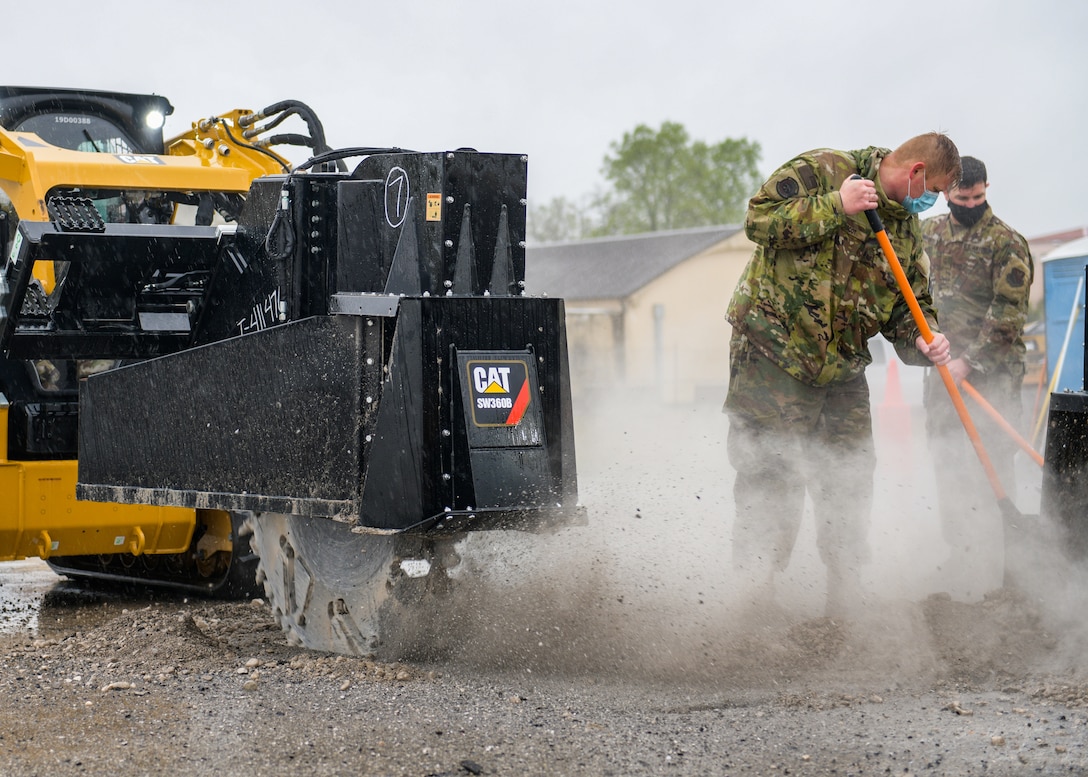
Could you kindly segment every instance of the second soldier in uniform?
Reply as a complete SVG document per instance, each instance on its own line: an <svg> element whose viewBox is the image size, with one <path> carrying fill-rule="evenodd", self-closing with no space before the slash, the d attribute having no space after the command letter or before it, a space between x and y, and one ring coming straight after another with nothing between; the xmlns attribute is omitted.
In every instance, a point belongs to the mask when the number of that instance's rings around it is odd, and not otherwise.
<svg viewBox="0 0 1088 777"><path fill-rule="evenodd" d="M952 344L950 371L957 384L965 378L1015 428L1021 420L1025 349L1022 333L1027 318L1034 267L1027 240L994 214L987 201L987 172L984 163L968 155L962 159L962 180L945 194L950 213L922 221L926 247L931 263L931 288L941 327ZM1001 523L993 492L969 443L936 369L927 379L925 396L927 437L935 470L942 530L951 552L942 566L943 577L960 595L977 597L987 585L986 566L993 572L1001 566L987 563L984 547L1001 548ZM972 417L980 416L976 425L1002 487L1011 496L1015 496L1015 442L972 407Z"/></svg>

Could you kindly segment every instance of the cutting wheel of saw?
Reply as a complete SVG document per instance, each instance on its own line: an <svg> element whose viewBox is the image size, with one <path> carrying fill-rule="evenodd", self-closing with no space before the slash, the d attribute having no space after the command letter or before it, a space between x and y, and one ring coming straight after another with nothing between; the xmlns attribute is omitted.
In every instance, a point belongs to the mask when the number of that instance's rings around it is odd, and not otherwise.
<svg viewBox="0 0 1088 777"><path fill-rule="evenodd" d="M419 625L413 622L429 617L424 602L444 593L448 587L446 569L456 557L449 542L437 543L413 537L353 533L348 525L328 518L262 513L251 517L252 547L259 557L258 576L275 615L290 642L312 649L351 655L389 654L383 647L393 643L403 650L402 633Z"/></svg>

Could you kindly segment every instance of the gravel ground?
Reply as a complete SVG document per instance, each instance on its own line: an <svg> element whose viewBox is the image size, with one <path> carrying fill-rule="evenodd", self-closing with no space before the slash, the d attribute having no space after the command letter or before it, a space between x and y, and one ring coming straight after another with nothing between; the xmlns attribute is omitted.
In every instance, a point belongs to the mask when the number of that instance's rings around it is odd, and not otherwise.
<svg viewBox="0 0 1088 777"><path fill-rule="evenodd" d="M940 543L931 505L912 501L927 490L918 471L884 475L872 533L875 557L865 576L875 598L844 621L821 617L822 572L811 556L811 527L802 528L798 554L778 586L776 606L753 609L727 568L729 483L717 420L656 413L612 436L591 434L626 414L616 407L581 430L582 492L592 523L545 537L474 537L465 549L477 573L461 582L428 631L445 635L440 655L403 634L400 661L320 654L287 645L265 602L217 602L84 586L57 578L39 561L0 565L0 774L7 775L376 775L877 775L1088 774L1088 632L1082 622L1085 574L1047 554L1035 565L1044 575L1014 592L981 582L1001 579L999 562L953 578L938 569ZM681 433L660 437L661 426Z"/></svg>
<svg viewBox="0 0 1088 777"><path fill-rule="evenodd" d="M524 600L516 596L497 609L504 620L481 632L481 620L456 625L467 634L462 646L433 661L389 662L316 653L287 645L264 602L211 602L92 589L59 581L40 600L36 625L23 610L24 626L0 637L0 773L7 775L111 774L390 775L718 774L847 775L894 774L977 775L1084 774L1088 769L1088 679L1072 658L1070 641L1049 629L1030 599L1003 590L970 605L937 594L919 604L895 603L852 620L800 619L785 611L736 613L691 650L689 633L670 640L648 631L645 611L599 640L566 640L555 610L529 608L537 617L513 617ZM2 579L8 592L50 573L25 568Z"/></svg>

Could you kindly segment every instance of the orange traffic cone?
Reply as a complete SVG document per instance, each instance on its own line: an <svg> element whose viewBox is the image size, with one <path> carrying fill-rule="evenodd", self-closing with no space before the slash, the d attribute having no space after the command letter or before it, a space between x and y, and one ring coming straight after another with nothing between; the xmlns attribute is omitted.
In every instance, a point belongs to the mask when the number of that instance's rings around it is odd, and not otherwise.
<svg viewBox="0 0 1088 777"><path fill-rule="evenodd" d="M877 409L878 428L880 437L879 446L886 449L894 457L897 468L913 469L913 453L911 409L904 401L900 382L897 357L889 359L883 400Z"/></svg>

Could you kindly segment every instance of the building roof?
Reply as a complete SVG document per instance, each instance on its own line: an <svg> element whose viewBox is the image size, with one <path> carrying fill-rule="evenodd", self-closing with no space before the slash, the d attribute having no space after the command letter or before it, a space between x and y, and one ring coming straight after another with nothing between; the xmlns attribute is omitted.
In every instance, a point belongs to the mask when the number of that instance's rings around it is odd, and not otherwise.
<svg viewBox="0 0 1088 777"><path fill-rule="evenodd" d="M1059 259L1088 257L1088 237L1081 237L1077 239L1069 241L1055 248L1046 254L1041 258L1041 262L1046 262Z"/></svg>
<svg viewBox="0 0 1088 777"><path fill-rule="evenodd" d="M677 265L739 232L740 226L716 226L611 237L580 241L529 245L526 250L526 295L543 295L568 299L621 299L629 296Z"/></svg>
<svg viewBox="0 0 1088 777"><path fill-rule="evenodd" d="M1045 234L1028 239L1029 247L1033 257L1037 260L1046 256L1053 251L1076 239L1088 236L1088 227L1078 227L1071 229Z"/></svg>

